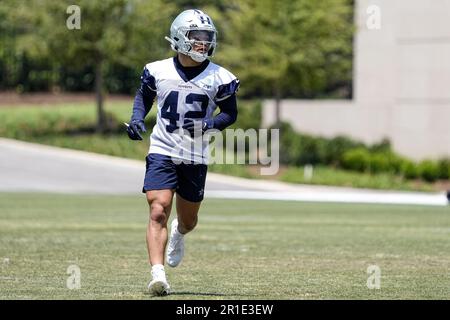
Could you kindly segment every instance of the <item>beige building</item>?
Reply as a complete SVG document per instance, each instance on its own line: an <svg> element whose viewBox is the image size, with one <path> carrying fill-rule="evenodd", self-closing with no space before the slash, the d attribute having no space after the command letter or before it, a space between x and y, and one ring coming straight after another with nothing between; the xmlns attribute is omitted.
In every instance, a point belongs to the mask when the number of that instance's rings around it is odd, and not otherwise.
<svg viewBox="0 0 450 320"><path fill-rule="evenodd" d="M282 120L290 122L298 131L330 137L340 134L347 135L368 143L378 142L385 137L391 141L394 149L399 153L417 160L428 158L450 157L450 0L356 0L355 19L357 27L354 43L354 100L282 100L280 116ZM267 100L263 106L263 121L266 126L272 124L275 119L274 101Z"/></svg>

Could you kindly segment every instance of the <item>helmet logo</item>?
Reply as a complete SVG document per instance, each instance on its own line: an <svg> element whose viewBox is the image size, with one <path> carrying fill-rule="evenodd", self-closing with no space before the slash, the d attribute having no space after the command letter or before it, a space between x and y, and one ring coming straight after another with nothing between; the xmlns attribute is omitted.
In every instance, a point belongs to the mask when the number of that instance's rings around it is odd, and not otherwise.
<svg viewBox="0 0 450 320"><path fill-rule="evenodd" d="M202 24L207 24L205 23L211 24L210 18L208 17L202 16L202 15L199 17Z"/></svg>

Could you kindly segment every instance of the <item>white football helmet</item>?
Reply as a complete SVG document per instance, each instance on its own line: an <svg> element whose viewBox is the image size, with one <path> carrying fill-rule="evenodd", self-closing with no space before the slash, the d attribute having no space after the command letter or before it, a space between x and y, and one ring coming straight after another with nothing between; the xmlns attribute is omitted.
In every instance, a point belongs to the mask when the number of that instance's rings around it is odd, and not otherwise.
<svg viewBox="0 0 450 320"><path fill-rule="evenodd" d="M203 62L206 58L211 58L214 54L216 46L217 31L211 18L207 14L200 10L195 9L191 9L182 12L176 17L171 26L170 31L170 38L166 36L165 39L171 43L171 48L175 51L189 56L194 60L198 62Z"/></svg>

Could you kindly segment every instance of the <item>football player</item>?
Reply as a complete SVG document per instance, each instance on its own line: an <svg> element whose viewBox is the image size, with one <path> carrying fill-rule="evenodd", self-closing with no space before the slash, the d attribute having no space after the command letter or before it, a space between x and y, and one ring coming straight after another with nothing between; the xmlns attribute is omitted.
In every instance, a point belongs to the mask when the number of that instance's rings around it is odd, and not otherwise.
<svg viewBox="0 0 450 320"><path fill-rule="evenodd" d="M175 18L170 29L170 37L166 37L177 56L147 64L143 69L140 88L136 92L131 120L126 130L131 140L142 140L141 133L146 131L144 120L150 110L155 97L157 106L157 121L151 134L149 152L146 158L146 170L143 188L150 208L150 215L146 237L152 278L148 286L149 291L154 295L169 295L170 289L164 270L165 252L167 244L167 264L174 268L180 263L184 253L184 236L196 227L199 209L204 196L204 189L207 170L207 140L202 139L202 148L194 148L186 147L185 140L194 139L209 130L222 130L234 123L237 117L236 93L239 87L239 81L230 71L208 60L214 55L216 47L217 31L211 18L203 10L185 10ZM169 241L167 225L175 193L177 217L172 220ZM218 106L220 111L215 117L213 113Z"/></svg>

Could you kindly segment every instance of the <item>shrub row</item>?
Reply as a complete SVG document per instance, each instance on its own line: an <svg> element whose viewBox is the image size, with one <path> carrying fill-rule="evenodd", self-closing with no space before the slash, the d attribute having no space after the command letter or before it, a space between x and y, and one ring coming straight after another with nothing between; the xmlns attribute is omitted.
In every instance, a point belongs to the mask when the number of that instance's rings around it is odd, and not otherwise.
<svg viewBox="0 0 450 320"><path fill-rule="evenodd" d="M301 166L306 164L319 165L331 165L335 167L359 172L378 173L385 172L400 175L407 179L415 179L420 178L426 181L431 182L441 179L450 179L450 159L443 159L436 161L430 160L426 160L416 163L411 160L394 153L388 140L384 140L379 143L369 146L344 136L340 136L330 139L308 135L296 132L291 125L285 123L281 123L280 130L280 162L287 165Z"/></svg>
<svg viewBox="0 0 450 320"><path fill-rule="evenodd" d="M363 148L359 148L345 152L342 157L341 162L343 168L363 172L377 173L382 172L389 172L402 175L407 179L412 179L421 178L426 181L431 182L441 179L447 180L450 176L450 159L443 159L436 161L428 160L424 160L418 163L397 155L391 151L383 152L371 152Z"/></svg>

